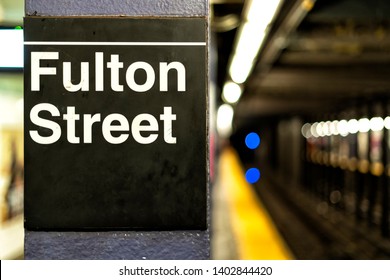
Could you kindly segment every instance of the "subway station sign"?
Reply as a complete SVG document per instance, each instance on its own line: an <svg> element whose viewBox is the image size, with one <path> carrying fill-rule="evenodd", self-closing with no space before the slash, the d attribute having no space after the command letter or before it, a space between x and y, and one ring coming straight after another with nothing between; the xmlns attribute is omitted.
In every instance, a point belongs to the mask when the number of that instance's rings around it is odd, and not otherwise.
<svg viewBox="0 0 390 280"><path fill-rule="evenodd" d="M27 17L25 21L25 179L25 228L33 230L125 229L206 229L207 196L206 131L207 66L206 23L205 18L95 18L57 18Z"/></svg>

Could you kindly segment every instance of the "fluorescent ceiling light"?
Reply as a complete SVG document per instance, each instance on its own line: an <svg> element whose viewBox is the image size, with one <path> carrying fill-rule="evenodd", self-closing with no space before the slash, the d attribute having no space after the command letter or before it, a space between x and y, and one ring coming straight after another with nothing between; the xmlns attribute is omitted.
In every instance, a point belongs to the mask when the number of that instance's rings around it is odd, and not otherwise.
<svg viewBox="0 0 390 280"><path fill-rule="evenodd" d="M338 135L339 133L337 129L338 125L338 121L336 120L332 122L331 121L330 127L330 131L331 135Z"/></svg>
<svg viewBox="0 0 390 280"><path fill-rule="evenodd" d="M231 60L229 70L232 80L237 83L244 83L252 70L257 57L268 31L268 27L274 18L277 12L281 2L281 0L251 0L246 5L244 9L244 22L238 31L235 46Z"/></svg>
<svg viewBox="0 0 390 280"><path fill-rule="evenodd" d="M264 26L267 27L269 23L273 20L274 16L276 13L278 8L281 1L279 0L251 0L249 4L249 9L246 16L247 21L255 22Z"/></svg>
<svg viewBox="0 0 390 280"><path fill-rule="evenodd" d="M236 46L235 53L240 54L242 54L248 57L252 60L256 57L262 42L263 42L265 36L265 32L263 30L259 30L256 26L249 23L245 23L242 27L240 31L239 38L239 40Z"/></svg>
<svg viewBox="0 0 390 280"><path fill-rule="evenodd" d="M355 119L352 119L348 121L348 132L351 134L356 134L359 130L359 121Z"/></svg>
<svg viewBox="0 0 390 280"><path fill-rule="evenodd" d="M384 123L386 129L390 130L390 117L389 116L385 118Z"/></svg>
<svg viewBox="0 0 390 280"><path fill-rule="evenodd" d="M359 132L364 133L369 131L370 129L370 120L367 118L363 118L359 120Z"/></svg>
<svg viewBox="0 0 390 280"><path fill-rule="evenodd" d="M348 121L346 120L342 120L338 122L337 129L340 135L344 137L348 135L349 134L348 125Z"/></svg>
<svg viewBox="0 0 390 280"><path fill-rule="evenodd" d="M253 66L253 62L252 60L248 60L243 57L238 56L234 56L232 61L231 64L229 73L231 77L232 80L236 83L241 84L245 82Z"/></svg>
<svg viewBox="0 0 390 280"><path fill-rule="evenodd" d="M316 132L318 136L319 134L319 137L323 137L324 136L323 129L324 122L319 122L321 123L318 123L316 127Z"/></svg>
<svg viewBox="0 0 390 280"><path fill-rule="evenodd" d="M302 135L306 138L310 138L312 136L310 130L311 126L310 123L306 123L302 126L301 131Z"/></svg>
<svg viewBox="0 0 390 280"><path fill-rule="evenodd" d="M385 125L383 118L379 117L375 117L370 119L370 129L373 131L379 131L383 130L383 129Z"/></svg>
<svg viewBox="0 0 390 280"><path fill-rule="evenodd" d="M317 134L317 130L318 122L316 122L313 124L312 125L310 129L310 132L313 137L317 138L320 136Z"/></svg>
<svg viewBox="0 0 390 280"><path fill-rule="evenodd" d="M0 37L1 41L0 48L0 67L9 68L22 68L24 64L23 60L24 60L23 36L23 30L19 29L0 29Z"/></svg>
<svg viewBox="0 0 390 280"><path fill-rule="evenodd" d="M237 84L233 82L227 82L224 86L223 88L222 97L223 98L225 102L232 104L236 103L240 98L242 93L241 87Z"/></svg>
<svg viewBox="0 0 390 280"><path fill-rule="evenodd" d="M306 138L315 137L315 138L319 137L335 135L340 135L344 137L350 134L362 133L366 133L371 130L375 132L377 131L381 131L385 128L390 130L390 116L388 116L384 119L381 117L374 117L369 120L368 118L362 118L358 120L355 119L347 120L320 122L316 122L312 124L308 123L304 124L301 129L302 135Z"/></svg>
<svg viewBox="0 0 390 280"><path fill-rule="evenodd" d="M217 114L217 130L220 136L225 137L225 138L229 137L232 131L232 124L234 113L233 107L227 104L224 104L219 107Z"/></svg>
<svg viewBox="0 0 390 280"><path fill-rule="evenodd" d="M324 136L331 136L331 123L332 122L328 121L323 125L323 130Z"/></svg>

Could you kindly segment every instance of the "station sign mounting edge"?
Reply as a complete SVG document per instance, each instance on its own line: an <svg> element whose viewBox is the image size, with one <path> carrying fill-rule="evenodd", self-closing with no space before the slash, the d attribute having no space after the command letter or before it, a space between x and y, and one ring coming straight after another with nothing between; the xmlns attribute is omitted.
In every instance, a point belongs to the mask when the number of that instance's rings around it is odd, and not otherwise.
<svg viewBox="0 0 390 280"><path fill-rule="evenodd" d="M207 99L207 23L205 18L183 18L71 17L67 18L37 17L26 17L24 22L25 44L24 120L25 154L25 228L33 230L137 229L205 229L207 225Z"/></svg>

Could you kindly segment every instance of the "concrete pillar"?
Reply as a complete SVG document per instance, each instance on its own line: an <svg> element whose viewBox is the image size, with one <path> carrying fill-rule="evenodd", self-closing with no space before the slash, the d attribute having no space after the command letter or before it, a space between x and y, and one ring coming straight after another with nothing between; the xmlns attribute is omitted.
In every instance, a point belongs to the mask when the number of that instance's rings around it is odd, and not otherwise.
<svg viewBox="0 0 390 280"><path fill-rule="evenodd" d="M25 259L157 259L209 259L209 230L199 231L190 230L182 231L137 231L71 232L25 231ZM44 0L25 0L25 11L26 17L33 16L109 16L133 16L140 17L144 16L163 17L208 17L209 8L207 0L95 0L91 1L77 0L60 1Z"/></svg>

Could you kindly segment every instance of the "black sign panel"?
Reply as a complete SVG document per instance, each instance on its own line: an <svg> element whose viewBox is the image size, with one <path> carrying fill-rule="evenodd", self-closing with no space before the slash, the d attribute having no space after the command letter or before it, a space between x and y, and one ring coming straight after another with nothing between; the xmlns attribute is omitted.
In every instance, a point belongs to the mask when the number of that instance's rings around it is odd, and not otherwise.
<svg viewBox="0 0 390 280"><path fill-rule="evenodd" d="M25 228L38 230L55 229L206 229L206 192L207 186L206 141L206 89L207 85L206 68L206 20L202 18L191 18L139 19L122 17L114 18L54 18L30 17L25 19L25 216Z"/></svg>

